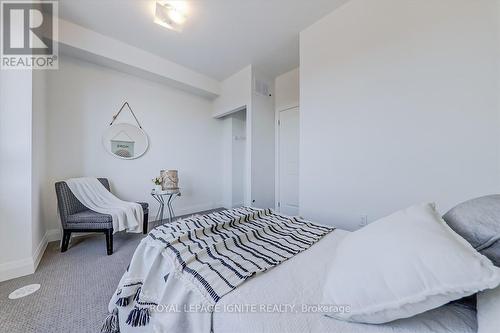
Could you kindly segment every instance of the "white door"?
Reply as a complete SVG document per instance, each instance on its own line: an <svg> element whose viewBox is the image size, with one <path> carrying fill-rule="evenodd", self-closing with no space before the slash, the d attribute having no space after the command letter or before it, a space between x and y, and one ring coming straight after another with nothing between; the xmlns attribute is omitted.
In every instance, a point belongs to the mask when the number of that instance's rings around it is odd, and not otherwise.
<svg viewBox="0 0 500 333"><path fill-rule="evenodd" d="M279 158L278 162L279 182L279 201L280 212L287 215L298 215L299 211L299 132L299 108L293 108L279 112Z"/></svg>

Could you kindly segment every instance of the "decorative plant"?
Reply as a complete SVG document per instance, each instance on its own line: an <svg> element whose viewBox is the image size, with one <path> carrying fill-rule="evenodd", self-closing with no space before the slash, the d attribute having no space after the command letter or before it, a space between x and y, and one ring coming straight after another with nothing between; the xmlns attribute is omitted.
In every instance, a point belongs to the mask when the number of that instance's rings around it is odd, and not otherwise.
<svg viewBox="0 0 500 333"><path fill-rule="evenodd" d="M152 179L153 183L156 185L161 185L162 181L162 177L156 177Z"/></svg>

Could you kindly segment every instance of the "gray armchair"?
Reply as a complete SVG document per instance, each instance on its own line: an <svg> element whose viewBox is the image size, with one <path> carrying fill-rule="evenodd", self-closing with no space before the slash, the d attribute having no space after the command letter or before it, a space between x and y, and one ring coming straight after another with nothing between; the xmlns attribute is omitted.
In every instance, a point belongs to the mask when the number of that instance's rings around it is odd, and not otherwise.
<svg viewBox="0 0 500 333"><path fill-rule="evenodd" d="M55 187L58 204L58 208L63 230L63 237L62 241L61 252L66 252L72 232L103 232L106 236L107 254L111 255L113 251L113 229L112 216L107 214L102 214L91 210L84 206L73 194L65 181L55 182ZM148 218L148 203L139 202L143 208L144 216L143 233L147 234ZM110 190L109 181L105 178L97 178L109 192Z"/></svg>

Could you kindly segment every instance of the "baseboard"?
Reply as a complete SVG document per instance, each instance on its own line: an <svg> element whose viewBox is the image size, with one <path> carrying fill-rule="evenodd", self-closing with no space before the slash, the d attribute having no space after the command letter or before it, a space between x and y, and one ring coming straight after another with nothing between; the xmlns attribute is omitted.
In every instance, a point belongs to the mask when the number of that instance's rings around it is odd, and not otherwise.
<svg viewBox="0 0 500 333"><path fill-rule="evenodd" d="M49 242L58 241L62 238L61 233L61 229L51 229L47 230L32 256L24 259L8 262L0 265L0 282L32 274L34 273L38 266ZM213 209L223 207L223 203L209 203L190 206L175 210L176 216L179 216L193 214L199 212ZM149 220L151 221L155 219L155 214L150 214ZM86 233L75 235L77 237L87 235Z"/></svg>
<svg viewBox="0 0 500 333"><path fill-rule="evenodd" d="M42 238L37 248L33 254L32 258L33 264L33 272L35 272L40 262L47 247L48 243L48 232L46 232Z"/></svg>
<svg viewBox="0 0 500 333"><path fill-rule="evenodd" d="M222 203L206 203L208 204L203 204L195 205L183 208L184 209L179 209L175 210L176 215L179 216L185 215L192 214L204 211L218 208L222 207Z"/></svg>
<svg viewBox="0 0 500 333"><path fill-rule="evenodd" d="M190 206L178 209L174 207L174 211L176 216L180 216L187 215L209 210L223 207L223 205L220 201L216 203L207 203L195 205ZM149 217L149 221L155 221L156 219L156 212L152 212L150 209ZM164 218L168 218L168 210L166 210L164 214Z"/></svg>
<svg viewBox="0 0 500 333"><path fill-rule="evenodd" d="M223 207L223 203L206 203L204 204L194 205L174 210L176 216L179 216L193 214L199 212L213 209ZM47 242L61 241L62 237L61 229L49 229L46 234L47 238ZM150 211L148 219L150 223L151 222L156 220L156 212ZM72 234L72 237L79 237L88 235L93 233L80 233L76 234ZM164 214L164 218L168 218L168 210L166 210Z"/></svg>
<svg viewBox="0 0 500 333"><path fill-rule="evenodd" d="M47 241L49 242L58 241L62 238L61 233L61 229L55 228L57 229L53 229L47 230Z"/></svg>
<svg viewBox="0 0 500 333"><path fill-rule="evenodd" d="M33 266L33 259L31 258L24 259L8 262L0 265L0 282L27 275L34 273Z"/></svg>
<svg viewBox="0 0 500 333"><path fill-rule="evenodd" d="M61 229L52 229L47 231L48 236L48 240L49 244L51 242L60 241L62 238L62 233ZM83 233L72 233L71 237L73 238L85 236L93 234L96 234L94 233L87 232Z"/></svg>
<svg viewBox="0 0 500 333"><path fill-rule="evenodd" d="M48 243L48 236L49 232L47 231L42 238L42 239L34 252L31 257L19 260L8 262L0 265L0 282L20 277L27 275L33 274L38 266L44 253Z"/></svg>

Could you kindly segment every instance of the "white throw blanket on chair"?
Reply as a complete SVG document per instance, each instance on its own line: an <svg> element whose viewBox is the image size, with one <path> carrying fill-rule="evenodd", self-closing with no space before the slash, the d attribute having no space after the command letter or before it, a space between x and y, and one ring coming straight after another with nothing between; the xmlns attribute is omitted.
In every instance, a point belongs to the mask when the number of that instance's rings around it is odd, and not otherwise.
<svg viewBox="0 0 500 333"><path fill-rule="evenodd" d="M84 178L72 178L65 181L71 191L80 202L89 209L99 213L111 215L113 223L113 233L124 230L131 232L138 233L142 232L143 224L143 210L141 205L137 203L124 201L118 198L105 188L97 178L86 177Z"/></svg>

